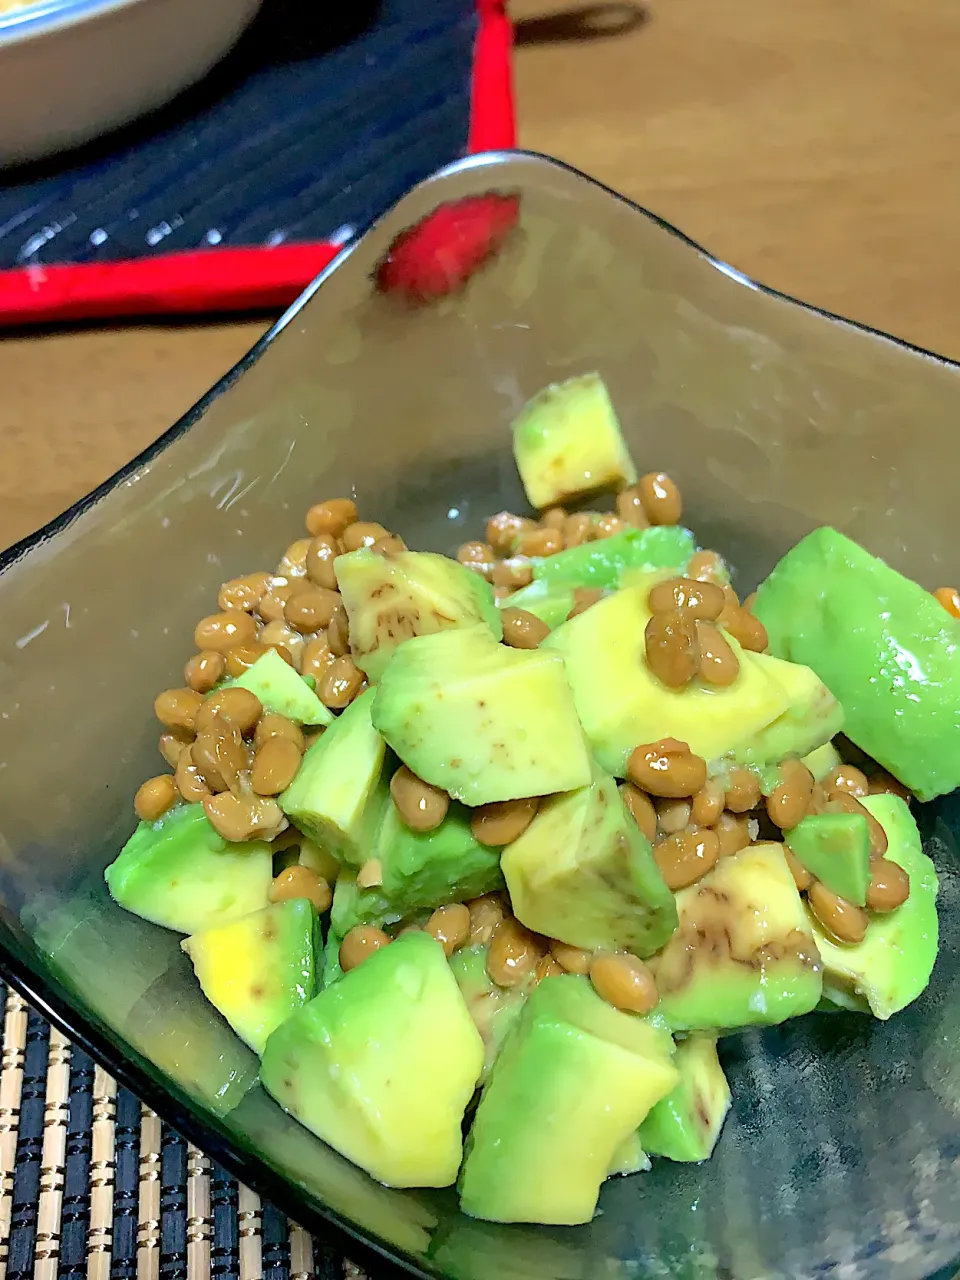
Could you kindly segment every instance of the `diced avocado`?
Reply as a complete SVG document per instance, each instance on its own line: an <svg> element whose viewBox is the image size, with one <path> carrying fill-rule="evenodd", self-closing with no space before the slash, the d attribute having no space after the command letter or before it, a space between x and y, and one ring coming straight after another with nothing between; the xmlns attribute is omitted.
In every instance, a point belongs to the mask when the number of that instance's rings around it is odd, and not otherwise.
<svg viewBox="0 0 960 1280"><path fill-rule="evenodd" d="M141 822L113 863L106 868L105 879L112 897L120 906L156 924L188 934L229 923L268 905L268 894L272 879L272 856L269 844L258 841L228 844L210 824L200 804L174 807L155 823Z"/></svg>
<svg viewBox="0 0 960 1280"><path fill-rule="evenodd" d="M608 1177L629 1175L639 1172L645 1172L650 1170L651 1164L650 1158L641 1145L639 1133L634 1132L624 1141L615 1153L608 1171ZM662 1104L658 1102L654 1109Z"/></svg>
<svg viewBox="0 0 960 1280"><path fill-rule="evenodd" d="M786 707L779 717L759 731L737 755L738 762L763 767L771 763L797 756L803 757L828 741L843 729L844 717L843 709L826 686L810 668L797 663L784 661L765 653L748 653L747 661L762 667L766 676L780 684L786 693Z"/></svg>
<svg viewBox="0 0 960 1280"><path fill-rule="evenodd" d="M385 790L377 788L383 771L385 748L384 740L372 725L371 714L375 690L367 689L347 707L336 720L306 752L294 781L279 797L280 806L296 826L340 860L359 865L367 856L365 847L385 799Z"/></svg>
<svg viewBox="0 0 960 1280"><path fill-rule="evenodd" d="M400 758L418 776L471 806L574 789L590 782L590 759L559 655L538 650L512 649L498 643L484 626L414 638L399 649L379 682L373 708L373 723Z"/></svg>
<svg viewBox="0 0 960 1280"><path fill-rule="evenodd" d="M304 678L297 673L274 649L270 649L238 677L226 683L245 688L257 695L265 711L281 715L297 723L311 726L331 724L334 718Z"/></svg>
<svg viewBox="0 0 960 1280"><path fill-rule="evenodd" d="M924 801L954 789L960 782L960 625L932 595L832 528L820 528L800 541L779 563L759 589L753 611L767 629L771 653L810 666L844 706L846 735Z"/></svg>
<svg viewBox="0 0 960 1280"><path fill-rule="evenodd" d="M488 945L476 945L459 949L450 959L450 965L469 1011L484 1043L485 1056L481 1083L487 1078L507 1034L519 1016L528 992L523 986L507 989L496 986L486 970Z"/></svg>
<svg viewBox="0 0 960 1280"><path fill-rule="evenodd" d="M649 1154L663 1156L679 1162L698 1162L709 1158L716 1144L731 1103L730 1089L717 1055L715 1036L693 1035L678 1043L674 1059L680 1078L674 1090L654 1106L640 1127L639 1140Z"/></svg>
<svg viewBox="0 0 960 1280"><path fill-rule="evenodd" d="M824 934L811 915L811 926L823 961L825 995L849 1008L866 1001L875 1017L886 1020L916 999L927 987L938 951L938 921L936 903L939 884L933 862L923 852L919 831L906 803L897 796L884 794L864 797L861 801L884 828L888 841L886 857L903 868L910 878L910 894L901 906L886 914L872 913L864 940L854 945L836 943Z"/></svg>
<svg viewBox="0 0 960 1280"><path fill-rule="evenodd" d="M532 823L520 837L502 851L501 864L515 914L529 929L585 949L626 949L646 958L662 946L678 924L675 902L653 858L650 844L626 809L613 778L601 775L589 786L573 792L553 796L542 803Z"/></svg>
<svg viewBox="0 0 960 1280"><path fill-rule="evenodd" d="M815 1009L822 992L822 966L807 915L779 843L760 843L722 859L703 879L676 894L680 925L659 956L651 960L661 998L657 1011L676 1031L732 1029L753 1024L774 1024Z"/></svg>
<svg viewBox="0 0 960 1280"><path fill-rule="evenodd" d="M397 647L411 637L484 624L498 641L502 636L502 622L490 584L479 575L451 558L435 553L405 551L387 558L365 547L336 558L335 570L350 628L350 645L355 661L372 682L378 680Z"/></svg>
<svg viewBox="0 0 960 1280"><path fill-rule="evenodd" d="M830 741L817 748L802 758L802 762L808 769L816 781L820 781L833 769L842 763L842 759L834 743Z"/></svg>
<svg viewBox="0 0 960 1280"><path fill-rule="evenodd" d="M371 955L299 1010L271 1035L263 1052L261 1082L282 1107L313 1132L381 1182L394 1186L439 1187L455 1181L462 1154L461 1123L483 1066L483 1046L439 943L423 931L407 934Z"/></svg>
<svg viewBox="0 0 960 1280"><path fill-rule="evenodd" d="M572 547L548 557L534 561L534 579L552 589L583 586L611 590L625 584L625 579L656 570L670 570L674 573L683 571L696 550L696 543L691 531L679 526L656 526L645 529L626 529L608 538Z"/></svg>
<svg viewBox="0 0 960 1280"><path fill-rule="evenodd" d="M676 541L649 538L649 546L655 552L648 563L625 567L621 572L618 584L620 588L633 586L643 582L652 570L663 568L671 569L672 573L666 576L686 575L689 568L689 561L698 549L690 531L681 526L655 526L645 531L648 535L659 534L675 534ZM709 580L721 585L729 585L731 580L728 565L718 555L710 569ZM676 554L674 546L684 551L684 558L674 563ZM691 546L690 552L686 552L687 545Z"/></svg>
<svg viewBox="0 0 960 1280"><path fill-rule="evenodd" d="M472 1216L497 1221L571 1225L591 1220L602 1182L614 1165L615 1157L655 1103L674 1087L679 1076L672 1062L673 1044L668 1032L652 1021L616 1010L597 996L587 978L568 975L547 978L532 992L504 1044L483 1091L467 1141L459 1185L462 1210Z"/></svg>
<svg viewBox="0 0 960 1280"><path fill-rule="evenodd" d="M744 651L731 636L726 637L741 666L736 680L728 687L709 687L696 680L682 690L669 689L650 673L645 662L644 631L651 615L648 605L650 587L665 576L662 572L649 575L632 587L622 589L557 628L542 641L537 653L555 652L562 655L578 713L599 765L608 772L623 778L630 752L639 744L669 736L688 743L692 751L712 763L723 759L759 765L811 749L837 732L840 709L823 686L810 672L777 663L762 654Z"/></svg>
<svg viewBox="0 0 960 1280"><path fill-rule="evenodd" d="M190 958L202 990L235 1031L256 1053L261 1053L271 1032L315 995L316 988L315 949L319 940L316 911L307 899L290 899L264 908L230 924L202 931L184 940L180 945Z"/></svg>
<svg viewBox="0 0 960 1280"><path fill-rule="evenodd" d="M523 609L537 617L551 629L566 620L575 603L574 588L563 586L553 587L544 582L534 581L524 588L500 600L497 606Z"/></svg>
<svg viewBox="0 0 960 1280"><path fill-rule="evenodd" d="M332 910L333 925L342 935L356 923L393 923L425 908L430 909L448 902L464 901L501 887L500 850L479 844L471 832L469 811L453 803L440 826L429 832L414 832L401 820L394 804L389 801L383 808L381 822L370 846L369 857L380 862L381 884L365 888L356 887L355 876L345 871L338 880Z"/></svg>
<svg viewBox="0 0 960 1280"><path fill-rule="evenodd" d="M514 457L528 498L532 506L543 509L580 494L611 486L619 488L633 483L637 476L606 387L598 373L593 372L544 388L526 404L512 424Z"/></svg>
<svg viewBox="0 0 960 1280"><path fill-rule="evenodd" d="M870 876L870 836L866 818L861 814L829 813L806 817L797 825L785 833L785 842L796 857L814 877L835 893L861 907L865 905Z"/></svg>

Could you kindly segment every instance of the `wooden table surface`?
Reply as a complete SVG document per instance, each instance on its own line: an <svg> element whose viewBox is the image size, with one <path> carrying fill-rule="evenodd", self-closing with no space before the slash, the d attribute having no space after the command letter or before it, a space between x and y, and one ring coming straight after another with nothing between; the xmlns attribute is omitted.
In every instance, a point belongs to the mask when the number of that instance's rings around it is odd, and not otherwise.
<svg viewBox="0 0 960 1280"><path fill-rule="evenodd" d="M522 145L559 156L623 191L669 220L720 256L768 284L960 359L960 5L954 0L639 0L575 7L562 0L512 0L518 27L517 76ZM267 322L260 320L226 324L134 326L39 333L0 340L0 546L37 527L132 456L173 421L252 344Z"/></svg>

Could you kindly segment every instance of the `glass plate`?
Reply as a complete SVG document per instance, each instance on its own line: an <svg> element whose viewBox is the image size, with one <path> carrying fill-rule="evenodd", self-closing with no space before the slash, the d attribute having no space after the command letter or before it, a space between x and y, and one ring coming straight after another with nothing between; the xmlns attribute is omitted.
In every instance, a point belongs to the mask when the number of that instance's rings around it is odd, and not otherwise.
<svg viewBox="0 0 960 1280"><path fill-rule="evenodd" d="M831 521L930 587L958 580L956 503L960 367L759 288L655 218L563 165L517 152L462 161L419 186L330 267L239 366L151 448L51 526L7 552L0 565L0 968L42 1011L178 1128L255 1188L378 1273L390 1258L416 1274L462 1280L777 1279L912 1280L955 1272L960 1254L960 987L956 797L920 811L925 837L942 876L943 947L929 992L887 1025L853 1015L821 1015L723 1042L735 1103L714 1159L699 1167L659 1162L652 1173L607 1183L595 1221L576 1230L503 1227L462 1217L453 1192L400 1192L380 1187L283 1115L255 1083L256 1062L199 994L176 936L124 914L107 899L101 873L134 825L130 800L140 780L159 768L152 697L179 678L197 618L210 611L222 580L275 562L312 500L346 492L414 546L449 550L476 531L487 512L522 504L506 428L523 401L547 382L597 367L607 380L638 464L676 476L700 540L725 552L748 588L792 541L817 524ZM398 234L444 205L442 212L383 263Z"/></svg>

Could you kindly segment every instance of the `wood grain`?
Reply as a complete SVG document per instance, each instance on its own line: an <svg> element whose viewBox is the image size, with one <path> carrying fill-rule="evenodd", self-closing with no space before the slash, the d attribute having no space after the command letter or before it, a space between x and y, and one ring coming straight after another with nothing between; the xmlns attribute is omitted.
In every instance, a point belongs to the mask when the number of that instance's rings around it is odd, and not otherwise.
<svg viewBox="0 0 960 1280"><path fill-rule="evenodd" d="M960 167L955 163L960 131L960 7L948 0L805 0L801 5L775 0L636 0L581 6L546 0L512 0L518 27L517 73L522 145L556 155L595 175L670 220L717 254L768 284L960 359ZM8 543L48 519L114 470L169 425L255 341L266 320L225 324L140 326L11 337L0 342L0 544Z"/></svg>

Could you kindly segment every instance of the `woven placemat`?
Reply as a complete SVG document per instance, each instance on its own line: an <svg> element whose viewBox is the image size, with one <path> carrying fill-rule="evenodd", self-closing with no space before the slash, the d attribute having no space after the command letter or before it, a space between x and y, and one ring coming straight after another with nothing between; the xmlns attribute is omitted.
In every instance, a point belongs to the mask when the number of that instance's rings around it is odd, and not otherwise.
<svg viewBox="0 0 960 1280"><path fill-rule="evenodd" d="M256 1280L261 1276L276 1280L363 1280L360 1270L270 1206L189 1143L39 1015L18 994L0 983L4 1011L0 1097L0 1280L48 1280L85 1276L89 1280L129 1277L139 1280Z"/></svg>

